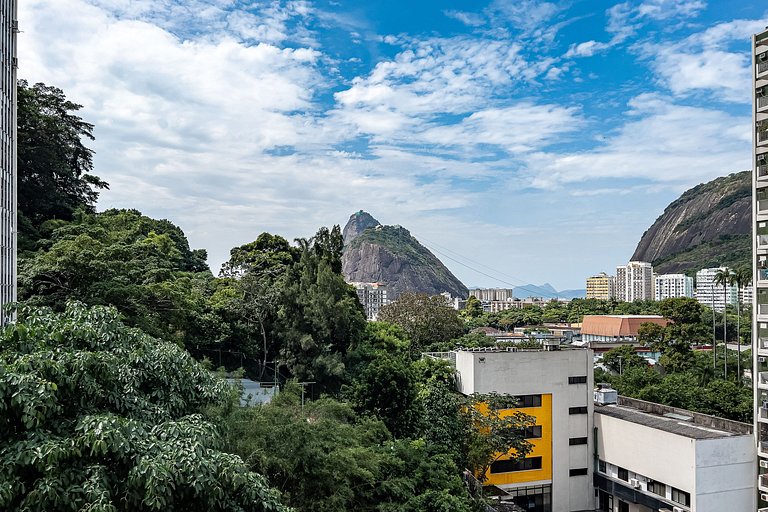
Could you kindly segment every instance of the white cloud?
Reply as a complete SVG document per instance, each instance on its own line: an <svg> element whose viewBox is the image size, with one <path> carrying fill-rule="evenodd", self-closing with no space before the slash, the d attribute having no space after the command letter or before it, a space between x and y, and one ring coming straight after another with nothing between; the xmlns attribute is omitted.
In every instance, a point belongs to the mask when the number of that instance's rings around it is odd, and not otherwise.
<svg viewBox="0 0 768 512"><path fill-rule="evenodd" d="M486 20L482 15L476 13L454 10L444 10L443 13L448 17L456 20L468 26L472 27L476 27L480 26L484 24Z"/></svg>
<svg viewBox="0 0 768 512"><path fill-rule="evenodd" d="M702 32L694 34L680 41L658 45L647 45L644 52L653 59L652 65L662 85L670 89L674 94L682 96L698 91L709 91L715 94L717 99L740 103L748 103L752 100L747 93L751 79L751 58L741 49L731 49L732 42L740 42L746 47L746 35L759 32L765 25L764 20L736 20L730 22L718 24Z"/></svg>
<svg viewBox="0 0 768 512"><path fill-rule="evenodd" d="M607 142L592 150L562 154L554 152L538 152L529 157L527 163L532 185L544 188L571 187L604 179L637 179L674 185L704 182L727 172L746 169L750 165L748 148L751 137L749 120L716 110L674 104L664 97L652 94L643 94L630 101L629 121L620 128L617 134L608 138Z"/></svg>

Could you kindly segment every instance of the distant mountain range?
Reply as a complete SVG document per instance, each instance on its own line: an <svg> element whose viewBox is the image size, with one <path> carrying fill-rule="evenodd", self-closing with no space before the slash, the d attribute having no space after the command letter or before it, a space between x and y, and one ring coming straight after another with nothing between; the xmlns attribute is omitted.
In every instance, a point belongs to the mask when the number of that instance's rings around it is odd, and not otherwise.
<svg viewBox="0 0 768 512"><path fill-rule="evenodd" d="M557 291L553 286L548 283L540 285L529 284L521 286L517 286L513 288L513 295L518 298L537 297L548 299L558 298L563 299L584 298L586 295L586 289L577 289Z"/></svg>
<svg viewBox="0 0 768 512"><path fill-rule="evenodd" d="M368 213L361 210L352 215L343 230L344 244L342 259L342 272L347 282L380 282L387 285L390 299L395 299L405 292L414 292L436 295L447 291L453 296L467 297L467 288L437 258L402 226L388 226L382 225Z"/></svg>
<svg viewBox="0 0 768 512"><path fill-rule="evenodd" d="M736 267L751 264L751 170L731 174L694 187L683 193L681 197L671 203L643 235L631 259L635 261L652 262L656 273L692 273L703 268L723 266Z"/></svg>

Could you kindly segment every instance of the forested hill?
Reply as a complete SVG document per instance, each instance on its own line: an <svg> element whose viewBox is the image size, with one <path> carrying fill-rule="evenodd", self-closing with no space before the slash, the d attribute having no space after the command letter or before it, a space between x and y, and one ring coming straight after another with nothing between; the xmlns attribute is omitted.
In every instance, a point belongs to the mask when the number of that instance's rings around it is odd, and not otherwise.
<svg viewBox="0 0 768 512"><path fill-rule="evenodd" d="M345 243L342 260L344 278L350 282L382 282L388 285L392 299L405 292L415 292L436 295L447 291L453 296L467 297L467 288L444 266L442 262L404 228L400 226L383 226L367 212L359 211L351 216L344 230Z"/></svg>
<svg viewBox="0 0 768 512"><path fill-rule="evenodd" d="M667 207L663 213L643 235L631 259L635 261L651 261L657 273L668 273L694 271L703 268L723 265L733 267L749 264L751 251L750 239L751 225L751 171L743 171L713 180L689 189Z"/></svg>

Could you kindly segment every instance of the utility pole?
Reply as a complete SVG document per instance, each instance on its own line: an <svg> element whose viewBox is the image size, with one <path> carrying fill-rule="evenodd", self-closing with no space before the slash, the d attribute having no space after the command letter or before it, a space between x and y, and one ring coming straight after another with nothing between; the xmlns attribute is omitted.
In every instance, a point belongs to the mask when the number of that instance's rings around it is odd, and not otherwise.
<svg viewBox="0 0 768 512"><path fill-rule="evenodd" d="M297 383L301 386L301 404L302 410L304 409L304 405L305 399L304 401L305 393L305 389L306 385L316 384L316 381L304 381L306 382L301 382Z"/></svg>
<svg viewBox="0 0 768 512"><path fill-rule="evenodd" d="M716 371L716 338L715 315L714 292L714 284L710 283L712 303L713 340L713 371L717 372Z"/></svg>

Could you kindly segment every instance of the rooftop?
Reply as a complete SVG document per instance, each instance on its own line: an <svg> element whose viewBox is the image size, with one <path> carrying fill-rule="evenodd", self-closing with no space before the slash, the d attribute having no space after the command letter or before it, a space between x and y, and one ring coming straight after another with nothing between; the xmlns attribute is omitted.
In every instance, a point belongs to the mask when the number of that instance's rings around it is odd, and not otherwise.
<svg viewBox="0 0 768 512"><path fill-rule="evenodd" d="M582 334L587 334L605 336L637 336L640 325L647 322L665 326L671 322L660 315L585 315L582 324Z"/></svg>
<svg viewBox="0 0 768 512"><path fill-rule="evenodd" d="M751 435L752 431L752 425L687 410L620 396L617 404L600 406L596 404L595 413L609 416L641 425L697 440L716 439L736 436Z"/></svg>

